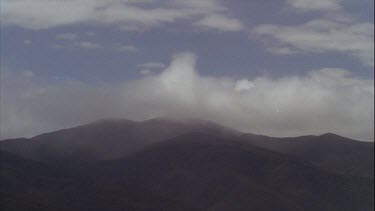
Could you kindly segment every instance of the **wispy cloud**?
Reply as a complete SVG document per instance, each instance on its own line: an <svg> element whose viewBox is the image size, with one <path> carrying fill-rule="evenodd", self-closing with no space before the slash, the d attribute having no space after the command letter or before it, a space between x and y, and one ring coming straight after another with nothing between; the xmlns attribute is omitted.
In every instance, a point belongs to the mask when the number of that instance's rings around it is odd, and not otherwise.
<svg viewBox="0 0 375 211"><path fill-rule="evenodd" d="M73 48L71 47L78 48L92 50L101 48L102 47L100 44L93 41L83 40L80 39L80 34L76 33L72 33L70 32L68 33L63 33L57 34L55 35L55 39L58 41L60 41L60 43L56 44L53 45L53 48L60 49L67 47Z"/></svg>
<svg viewBox="0 0 375 211"><path fill-rule="evenodd" d="M305 11L332 11L339 10L342 8L340 4L343 1L341 0L286 0L287 4L292 7L296 9L299 9Z"/></svg>
<svg viewBox="0 0 375 211"><path fill-rule="evenodd" d="M293 49L289 47L285 47L286 46L282 47L269 47L266 49L269 53L270 52L274 54L283 55L288 55L297 54L298 52L298 51Z"/></svg>
<svg viewBox="0 0 375 211"><path fill-rule="evenodd" d="M253 28L251 36L265 41L267 51L276 54L294 54L300 52L310 52L317 53L332 52L350 55L356 57L366 66L374 66L374 23L357 21L355 18L349 16L341 5L342 0L286 0L287 5L302 12L321 11L320 15L304 23L296 25L264 24L259 25Z"/></svg>
<svg viewBox="0 0 375 211"><path fill-rule="evenodd" d="M291 26L273 25L260 25L254 28L254 33L264 39L270 39L268 43L274 43L292 51L317 52L336 52L353 55L362 61L364 65L374 66L374 24L370 23L350 23L327 20L314 20L303 24ZM272 44L270 47L273 48Z"/></svg>
<svg viewBox="0 0 375 211"><path fill-rule="evenodd" d="M55 37L56 40L76 40L78 38L78 34L74 33L60 33L62 34L57 34Z"/></svg>
<svg viewBox="0 0 375 211"><path fill-rule="evenodd" d="M64 45L58 44L54 44L53 43L52 48L57 49L63 49L64 47Z"/></svg>
<svg viewBox="0 0 375 211"><path fill-rule="evenodd" d="M165 67L165 65L163 63L159 62L147 62L149 63L138 64L137 67L151 69L160 69Z"/></svg>
<svg viewBox="0 0 375 211"><path fill-rule="evenodd" d="M90 50L96 50L98 49L110 51L126 52L133 53L138 52L138 48L132 45L128 45L119 43L106 43L102 44L98 42L94 39L92 38L89 40L85 40L80 37L83 37L78 35L80 34L74 33L63 33L61 34L57 34L55 37L56 40L61 41L58 43L56 43L51 46L56 49L60 49L67 48L67 49L78 48ZM95 34L90 33L88 36L92 37Z"/></svg>
<svg viewBox="0 0 375 211"><path fill-rule="evenodd" d="M224 27L211 18L207 20L203 19L207 26L217 28L215 29L234 30L227 25L234 22L238 30L239 20L226 18L225 7L215 0L187 0L183 1L179 0L163 1L159 0L139 1L115 0L110 1L94 0L81 0L69 1L51 0L47 1L43 0L16 0L4 0L2 3L2 18L4 25L15 25L35 30L74 24L91 23L116 25L123 28L131 28L136 29L154 27L169 23L173 23L179 20L188 20L192 22L196 19L205 16L219 15L220 19L228 23ZM149 7L139 6L146 3ZM154 6L158 2L160 6Z"/></svg>
<svg viewBox="0 0 375 211"><path fill-rule="evenodd" d="M123 117L138 120L161 116L180 118L201 118L211 120L244 131L275 136L291 136L332 132L362 140L373 141L374 133L374 80L353 77L347 70L335 68L325 68L318 70L314 70L303 76L288 76L280 78L259 77L251 79L241 78L202 76L195 69L196 57L190 53L184 53L174 56L172 62L165 70L158 74L148 75L142 79L130 81L118 84L93 84L70 80L62 80L53 82L37 76L27 77L21 75L3 74L2 81L2 135L6 137L27 136L84 123L107 117Z"/></svg>
<svg viewBox="0 0 375 211"><path fill-rule="evenodd" d="M138 48L132 45L117 44L114 48L116 50L120 52L129 52L131 53L138 52Z"/></svg>
<svg viewBox="0 0 375 211"><path fill-rule="evenodd" d="M153 71L148 69L143 69L138 72L142 75L149 75L153 74Z"/></svg>
<svg viewBox="0 0 375 211"><path fill-rule="evenodd" d="M24 40L24 44L28 45L32 44L32 41L28 39L26 40Z"/></svg>
<svg viewBox="0 0 375 211"><path fill-rule="evenodd" d="M97 34L94 32L85 32L85 35L90 36L95 36Z"/></svg>
<svg viewBox="0 0 375 211"><path fill-rule="evenodd" d="M230 18L220 15L215 15L209 15L205 17L194 23L194 25L203 27L216 29L222 31L240 31L244 29L244 27L243 25L238 19Z"/></svg>
<svg viewBox="0 0 375 211"><path fill-rule="evenodd" d="M147 62L149 63L138 64L137 67L140 68L139 73L142 75L150 75L154 74L156 70L159 70L166 67L165 66L163 63L159 62Z"/></svg>
<svg viewBox="0 0 375 211"><path fill-rule="evenodd" d="M74 45L76 47L84 49L92 50L101 48L101 45L100 44L89 41L78 41L80 42L75 42Z"/></svg>

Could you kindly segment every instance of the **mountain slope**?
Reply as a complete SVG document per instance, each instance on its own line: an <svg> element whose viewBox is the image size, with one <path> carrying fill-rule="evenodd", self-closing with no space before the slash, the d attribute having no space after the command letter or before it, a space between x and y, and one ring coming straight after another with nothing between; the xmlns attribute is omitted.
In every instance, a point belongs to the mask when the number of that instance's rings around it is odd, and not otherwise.
<svg viewBox="0 0 375 211"><path fill-rule="evenodd" d="M178 201L182 200L189 204L194 204L196 209L207 210L221 210L229 206L233 211L235 206L247 208L245 210L368 210L372 208L371 196L374 196L371 187L373 183L371 179L364 179L342 176L318 169L306 163L297 161L281 154L275 153L255 147L234 140L201 133L190 133L152 147L135 155L127 160L130 164L126 171L116 171L117 168L113 166L105 172L114 175L122 175L119 180L131 183L142 184L144 188L156 193L161 193L168 198L172 198ZM122 161L117 165L123 165Z"/></svg>
<svg viewBox="0 0 375 211"><path fill-rule="evenodd" d="M250 134L245 134L241 136L246 139L246 141L256 146L293 156L297 159L301 159L312 163L327 170L341 173L366 177L373 177L374 173L374 143L364 142L357 141L333 134L328 133L320 136L307 136L287 138L275 138Z"/></svg>
<svg viewBox="0 0 375 211"><path fill-rule="evenodd" d="M148 120L141 122L136 122L124 119L113 119L101 120L93 123L72 128L44 134L28 139L17 139L5 140L0 142L2 149L24 157L42 161L63 160L74 160L89 161L115 159L135 152L148 145L162 141L183 134L194 131L203 131L207 133L220 134L235 133L235 131L218 125L211 122L198 120L180 121L166 120L161 118Z"/></svg>
<svg viewBox="0 0 375 211"><path fill-rule="evenodd" d="M8 151L26 158L42 161L58 161L62 160L81 161L92 161L118 159L124 156L133 154L152 144L161 142L177 136L192 132L202 132L234 140L241 141L248 144L284 154L305 162L309 162L319 167L334 172L349 175L365 177L373 177L374 173L374 143L361 142L349 139L333 134L326 134L319 136L306 136L290 138L275 138L251 134L245 134L224 127L211 122L199 120L190 120L182 121L162 119L158 118L141 122L137 122L121 119L102 120L89 124L77 127L44 134L28 139L17 139L1 141L0 145L3 150Z"/></svg>
<svg viewBox="0 0 375 211"><path fill-rule="evenodd" d="M13 156L8 159L6 168L2 168L2 181L6 181L7 187L3 193L8 202L17 201L21 195L23 201L27 201L31 205L12 203L13 207L22 206L27 207L32 205L40 210L47 210L53 206L58 210L174 210L255 211L297 211L301 210L310 211L335 211L372 210L374 205L373 198L373 180L349 176L338 175L315 167L307 163L292 159L287 156L224 137L195 132L173 138L161 143L154 144L134 154L120 159L94 162L89 164L77 163L62 163L58 166L51 164L30 161ZM18 177L14 177L15 172L19 172ZM25 189L29 194L24 196Z"/></svg>

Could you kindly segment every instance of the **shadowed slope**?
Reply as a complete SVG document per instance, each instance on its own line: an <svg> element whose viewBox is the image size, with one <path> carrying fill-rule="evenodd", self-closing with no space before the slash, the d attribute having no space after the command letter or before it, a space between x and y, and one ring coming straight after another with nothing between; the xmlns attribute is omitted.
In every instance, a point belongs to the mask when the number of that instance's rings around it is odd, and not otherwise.
<svg viewBox="0 0 375 211"><path fill-rule="evenodd" d="M196 120L189 120L181 121L158 118L141 122L137 122L121 119L102 120L90 124L40 135L30 139L17 139L1 141L0 145L2 149L24 157L42 161L58 161L62 160L81 161L91 161L117 159L127 155L130 155L152 144L162 142L168 139L191 132L202 132L218 136L222 138L227 138L288 155L296 159L312 163L317 166L333 172L337 172L343 174L360 176L365 177L373 177L374 167L374 143L360 142L333 134L326 134L319 136L305 136L290 138L275 138L251 134L244 134L208 121Z"/></svg>
<svg viewBox="0 0 375 211"><path fill-rule="evenodd" d="M248 134L244 134L242 137L248 142L252 144L263 148L293 156L297 159L301 159L312 163L327 170L341 173L366 177L373 177L374 173L374 142L362 142L346 138L335 134L328 133L320 136L307 136L287 138L275 138Z"/></svg>
<svg viewBox="0 0 375 211"><path fill-rule="evenodd" d="M0 142L2 149L16 154L26 158L30 158L43 161L62 160L74 160L89 161L115 159L135 152L145 146L193 131L203 131L208 133L219 134L235 133L235 131L218 125L211 122L198 120L180 121L167 120L159 118L138 122L122 119L114 119L102 120L89 124L72 128L44 134L28 139L15 139L5 140Z"/></svg>
<svg viewBox="0 0 375 211"><path fill-rule="evenodd" d="M58 167L48 164L11 157L6 162L6 167L2 169L2 181L6 181L7 187L3 193L8 202L13 202L11 206L37 207L37 210L48 210L53 207L57 210L161 210L167 211L172 210L255 211L317 211L348 211L359 210L368 211L373 210L373 180L349 176L339 175L323 170L287 156L247 144L242 141L233 140L228 137L223 137L202 133L194 132L173 138L164 142L152 145L132 155L116 160L100 161L88 164L76 163L61 163ZM15 203L20 197L29 204L19 204Z"/></svg>

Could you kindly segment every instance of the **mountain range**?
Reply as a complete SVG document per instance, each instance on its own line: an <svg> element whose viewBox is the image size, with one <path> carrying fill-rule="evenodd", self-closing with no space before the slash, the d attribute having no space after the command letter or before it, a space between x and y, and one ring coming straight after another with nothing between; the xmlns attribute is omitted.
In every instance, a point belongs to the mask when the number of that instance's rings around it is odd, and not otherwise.
<svg viewBox="0 0 375 211"><path fill-rule="evenodd" d="M174 120L158 118L139 122L122 119L107 119L76 127L39 135L31 138L8 139L0 142L2 163L1 172L1 189L3 210L160 210L207 210L222 211L226 210L287 211L301 210L312 211L361 211L374 210L374 144L350 139L333 134L284 138L277 138L240 132L209 121L197 120Z"/></svg>

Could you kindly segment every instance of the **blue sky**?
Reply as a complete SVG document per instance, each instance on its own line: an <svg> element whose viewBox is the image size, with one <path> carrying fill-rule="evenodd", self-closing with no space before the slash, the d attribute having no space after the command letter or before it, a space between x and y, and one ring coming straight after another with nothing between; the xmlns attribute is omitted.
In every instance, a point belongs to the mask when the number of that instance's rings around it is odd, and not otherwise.
<svg viewBox="0 0 375 211"><path fill-rule="evenodd" d="M191 98L190 116L209 119L245 131L280 136L287 136L333 132L364 140L373 140L373 123L373 110L369 108L373 105L374 29L374 2L370 0L355 1L345 0L230 0L107 0L3 0L1 7L1 64L3 87L2 112L4 117L2 131L4 137L26 136L83 123L99 118L112 117L125 117L139 120L157 116L182 116L186 108L174 107L183 101L168 101L175 94L185 94L191 91L177 86L173 92L163 93L156 100L144 93L150 86L143 85L148 79L157 88L162 89L157 81L175 74L185 76L179 69L190 71L191 83L201 83L214 80L213 85L206 91L208 96L214 96L220 84L232 84L234 90L251 90L255 83L264 89L255 88L257 94L265 97L261 99L262 103L253 103L255 95L236 96L225 90L217 94L226 99L216 103L220 108L217 113L233 109L245 110L251 106L249 117L235 113L229 117L208 113L215 109L195 98ZM317 99L309 104L317 106L300 112L315 114L316 122L327 120L322 117L335 106L346 107L331 118L323 130L311 122L299 129L300 121L308 121L312 116L296 114L292 117L281 117L280 112L265 118L271 112L265 108L272 107L272 111L279 109L265 100L272 97L283 99L276 105L284 108L284 114L296 104L300 94L297 90L305 88L302 82L314 80L321 77L335 78L341 83L321 84L312 84L305 94L319 92ZM67 93L66 85L73 83L74 92L92 96L87 102L101 98L95 95L106 86L111 96L110 102L119 106L115 109L101 104L94 114L89 112L81 117L74 112L89 104L72 102L69 107L41 104L51 99L50 94L60 95L65 103L77 98ZM136 102L154 104L154 108L130 109L128 93L123 96L120 87L132 85L130 89L135 90L132 95L143 96ZM318 104L327 94L336 96L337 101ZM162 109L150 110L169 102L171 113ZM255 112L263 117L253 125L249 124ZM353 102L359 102L358 108L351 109L349 114L344 114ZM42 117L53 112L64 116L55 115L57 120ZM93 93L82 92L82 86L90 87ZM284 91L273 97L276 86ZM335 126L341 118L345 118L343 126ZM345 97L342 89L354 95ZM280 123L271 122L272 117L280 119ZM37 110L46 105L45 114ZM363 127L354 126L359 122L365 122ZM173 61L182 64L172 68ZM242 98L248 98L250 102L240 102ZM226 104L230 103L240 107L232 108ZM281 120L289 120L286 127ZM33 122L34 126L27 126L26 122ZM15 84L22 88L14 89Z"/></svg>

